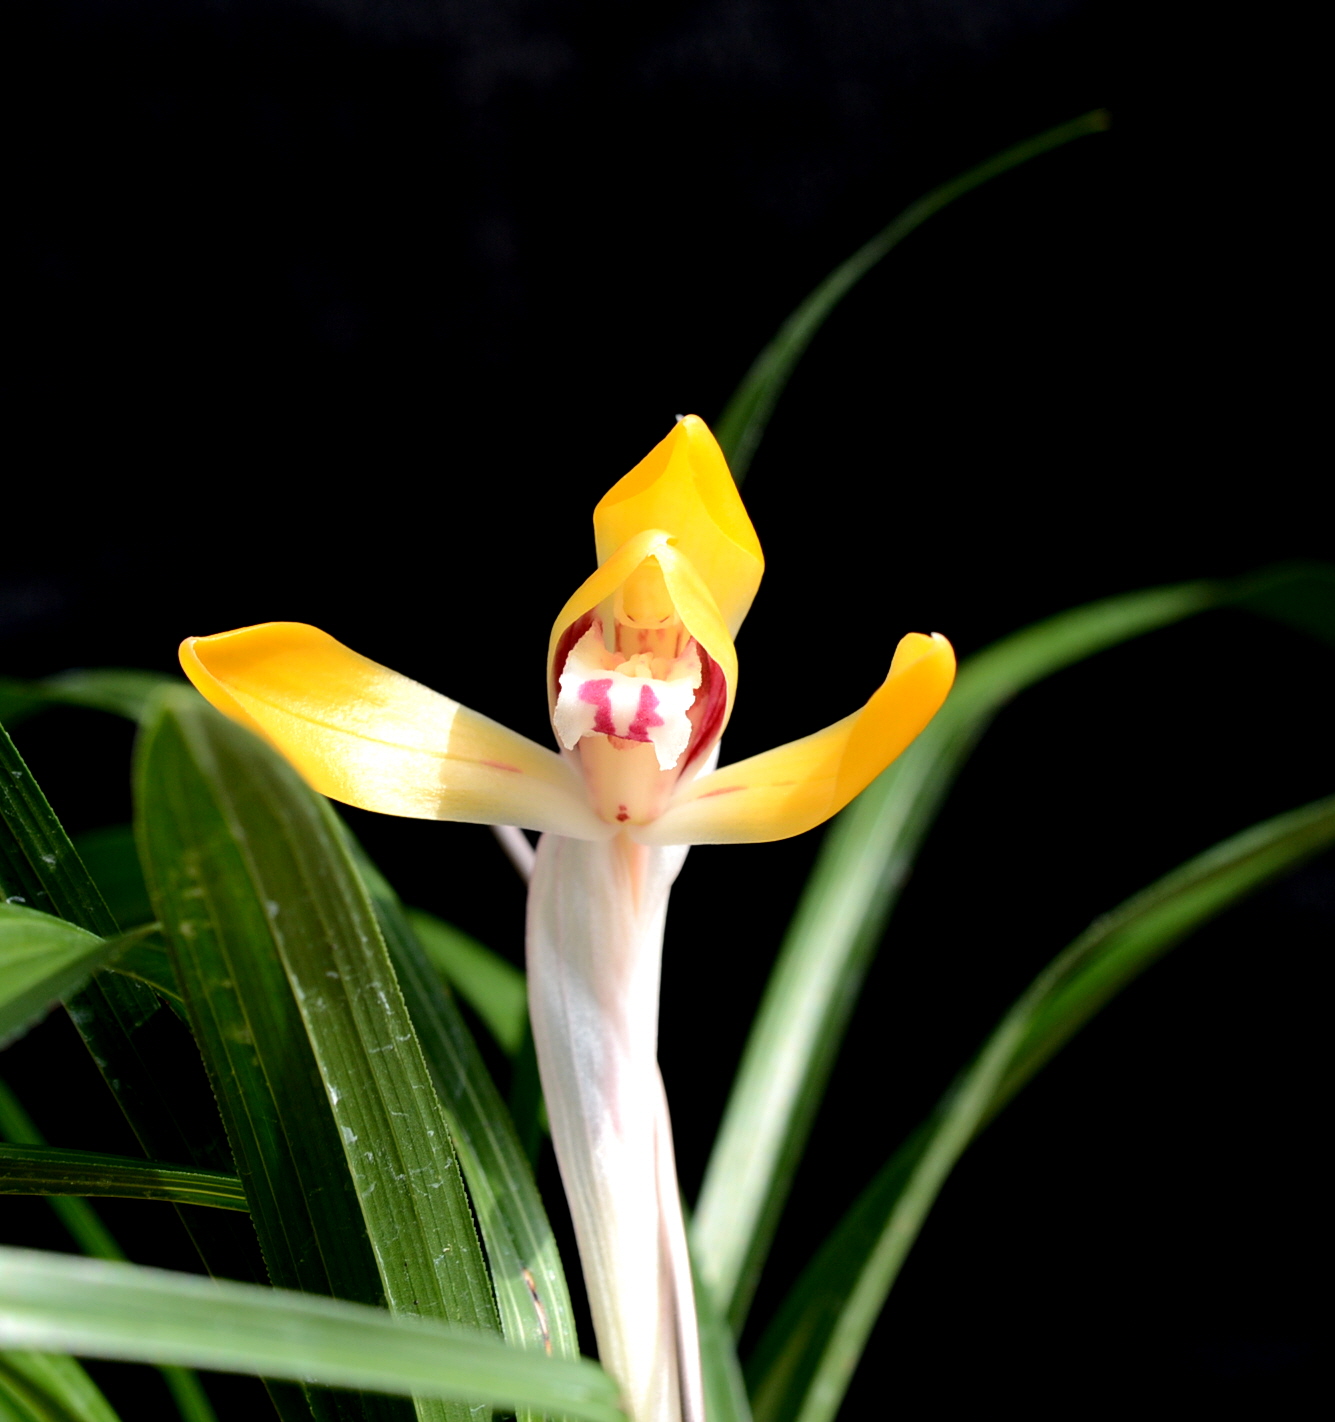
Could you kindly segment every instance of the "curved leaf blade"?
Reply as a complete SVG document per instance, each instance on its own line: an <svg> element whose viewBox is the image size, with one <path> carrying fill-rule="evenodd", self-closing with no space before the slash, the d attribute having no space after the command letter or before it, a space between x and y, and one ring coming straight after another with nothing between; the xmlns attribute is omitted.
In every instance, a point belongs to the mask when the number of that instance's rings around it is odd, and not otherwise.
<svg viewBox="0 0 1335 1422"><path fill-rule="evenodd" d="M11 902L0 902L0 1047L8 1043L43 1017L58 1001L76 990L121 947L49 914Z"/></svg>
<svg viewBox="0 0 1335 1422"><path fill-rule="evenodd" d="M160 1200L244 1211L249 1205L237 1176L141 1161L132 1158L34 1145L0 1144L0 1194L92 1197L99 1196Z"/></svg>
<svg viewBox="0 0 1335 1422"><path fill-rule="evenodd" d="M47 705L62 704L101 710L136 720L143 715L153 695L165 685L179 684L180 678L143 670L112 668L72 669L41 680L27 681L0 677L0 722L13 724Z"/></svg>
<svg viewBox="0 0 1335 1422"><path fill-rule="evenodd" d="M48 1198L52 1209L80 1249L92 1257L123 1262L126 1256L85 1197L52 1196ZM192 1370L169 1365L159 1369L175 1401L184 1422L217 1422L216 1416L200 1381ZM44 1147L43 1138L21 1103L4 1080L0 1078L0 1138L17 1146Z"/></svg>
<svg viewBox="0 0 1335 1422"><path fill-rule="evenodd" d="M119 1417L85 1370L72 1358L56 1354L11 1351L0 1353L0 1401L8 1394L25 1421L38 1422L120 1422Z"/></svg>
<svg viewBox="0 0 1335 1422"><path fill-rule="evenodd" d="M832 823L784 942L749 1038L704 1179L694 1223L694 1239L702 1272L720 1306L739 1332L863 977L924 836L963 762L997 710L1026 687L1094 653L1200 612L1216 603L1219 595L1213 584L1195 582L1113 598L1063 613L1004 639L966 661L943 708L917 741Z"/></svg>
<svg viewBox="0 0 1335 1422"><path fill-rule="evenodd" d="M1274 567L1227 583L1193 582L1111 598L1057 615L1003 639L967 660L944 707L917 742L832 823L785 940L753 1027L706 1173L695 1222L701 1270L739 1330L864 974L926 832L973 746L1002 706L1029 686L1095 653L1211 608L1237 608L1281 621L1329 642L1335 642L1335 569L1318 563Z"/></svg>
<svg viewBox="0 0 1335 1422"><path fill-rule="evenodd" d="M392 1311L439 1317L485 1330L497 1327L491 1291L451 1138L371 904L351 862L335 815L271 749L188 692L166 692L145 727L136 769L137 823L150 885L190 1012L214 1073L259 1234L290 1279L309 1273L319 1291L366 1300L382 1292ZM462 1416L449 1405L420 1401L419 1418ZM250 1133L261 1114L266 1124L261 1138Z"/></svg>
<svg viewBox="0 0 1335 1422"><path fill-rule="evenodd" d="M528 1161L505 1107L466 1027L423 950L395 893L347 831L346 840L375 908L458 1151L486 1251L503 1331L510 1343L560 1357L578 1357L575 1321L559 1251Z"/></svg>
<svg viewBox="0 0 1335 1422"><path fill-rule="evenodd" d="M1098 109L1017 144L919 198L824 279L787 318L769 344L761 352L729 400L714 429L737 483L742 481L775 406L798 361L833 309L861 278L923 222L969 191L1033 158L1074 140L1109 128L1108 111Z"/></svg>
<svg viewBox="0 0 1335 1422"><path fill-rule="evenodd" d="M807 1267L762 1340L750 1372L757 1422L832 1422L881 1308L946 1178L968 1145L1014 1094L1093 1015L1142 971L1211 917L1335 843L1335 801L1333 797L1253 827L1200 855L1096 922L1040 974L1011 1009L929 1119L889 1161Z"/></svg>
<svg viewBox="0 0 1335 1422"><path fill-rule="evenodd" d="M70 1016L147 1156L215 1169L231 1166L217 1108L201 1071L195 1043L174 1021L163 1031L160 999L149 986L114 973L100 973L66 1004ZM70 839L8 735L0 727L0 897L48 911L100 937L115 938L118 925ZM249 1221L180 1206L180 1216L205 1261L235 1277L264 1278L264 1270ZM187 1403L191 1416L204 1417L206 1411ZM280 1409L290 1405L276 1396Z"/></svg>
<svg viewBox="0 0 1335 1422"><path fill-rule="evenodd" d="M173 1363L315 1382L325 1386L409 1394L458 1404L527 1407L561 1413L584 1422L624 1422L613 1381L592 1362L549 1358L538 1352L517 1350L488 1335L337 1300L138 1267L0 1247L0 1338L22 1347L71 1350L81 1355Z"/></svg>

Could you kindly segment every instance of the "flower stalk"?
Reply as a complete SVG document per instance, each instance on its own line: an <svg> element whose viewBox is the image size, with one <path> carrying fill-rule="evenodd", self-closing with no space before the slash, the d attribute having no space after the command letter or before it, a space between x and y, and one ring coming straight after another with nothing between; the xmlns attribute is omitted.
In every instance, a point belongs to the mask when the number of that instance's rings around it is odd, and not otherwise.
<svg viewBox="0 0 1335 1422"><path fill-rule="evenodd" d="M539 843L528 913L529 1006L552 1138L573 1220L602 1361L620 1381L631 1418L700 1422L700 1367L689 1266L683 1271L679 1240L685 1240L657 1056L657 1029L661 953L669 890L685 858L685 847L643 847L623 836L595 844L547 835Z"/></svg>

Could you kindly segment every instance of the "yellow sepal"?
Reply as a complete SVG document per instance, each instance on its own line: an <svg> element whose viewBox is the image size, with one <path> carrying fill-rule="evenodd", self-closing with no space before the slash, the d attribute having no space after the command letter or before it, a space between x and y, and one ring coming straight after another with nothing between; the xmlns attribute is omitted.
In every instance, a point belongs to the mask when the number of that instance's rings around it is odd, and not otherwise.
<svg viewBox="0 0 1335 1422"><path fill-rule="evenodd" d="M709 591L731 635L735 635L755 595L764 567L760 545L717 442L701 418L689 414L678 421L672 431L604 496L593 513L598 559L601 564L637 535L648 529L664 530L695 569Z"/></svg>
<svg viewBox="0 0 1335 1422"><path fill-rule="evenodd" d="M211 704L264 737L288 759L314 789L334 799L372 811L416 818L516 825L582 839L603 839L611 830L590 811L579 776L560 756L462 705L357 654L317 628L297 623L269 623L183 642L180 655L185 673Z"/></svg>
<svg viewBox="0 0 1335 1422"><path fill-rule="evenodd" d="M633 838L648 845L759 842L788 838L817 826L843 808L915 739L943 703L954 679L955 659L950 643L942 636L911 633L901 640L886 679L862 710L819 732L683 784L656 821L634 828Z"/></svg>
<svg viewBox="0 0 1335 1422"><path fill-rule="evenodd" d="M604 561L570 598L553 625L548 654L548 698L554 698L555 679L560 670L553 665L564 632L586 614L609 604L617 591L648 558L656 558L675 609L685 627L721 669L727 689L727 703L722 724L726 724L736 694L737 658L732 638L709 589L691 561L682 555L675 538L659 528L639 532Z"/></svg>

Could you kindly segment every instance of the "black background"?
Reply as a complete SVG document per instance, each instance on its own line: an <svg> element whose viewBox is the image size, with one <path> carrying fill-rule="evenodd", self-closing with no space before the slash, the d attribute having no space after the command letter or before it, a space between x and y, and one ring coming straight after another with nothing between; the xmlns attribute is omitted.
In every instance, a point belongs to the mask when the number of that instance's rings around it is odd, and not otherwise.
<svg viewBox="0 0 1335 1422"><path fill-rule="evenodd" d="M910 239L834 315L795 376L745 486L771 570L741 640L742 692L725 753L734 759L845 715L873 688L903 630L944 630L964 654L1036 618L1098 595L1332 552L1312 449L1313 93L1298 10L1040 0L706 0L693 4L54 0L9 18L10 458L0 519L0 674L41 675L72 665L172 666L180 637L278 617L316 622L361 651L545 740L540 672L550 618L592 565L591 506L688 409L713 419L758 348L811 285L912 197L1013 141L1101 104L1114 125L967 198ZM947 1187L878 1330L844 1415L881 1416L887 1391L908 1415L1009 1401L1062 1417L1152 1400L1204 1409L1291 1410L1312 1368L1312 1072L1323 1014L1312 976L1335 914L1329 859L1224 917L1127 992L989 1132ZM1213 841L1331 789L1329 651L1260 621L1221 612L1067 671L1002 713L935 830L866 989L762 1296L773 1305L810 1250L1033 972L1098 913ZM674 900L665 965L662 1049L687 1192L693 1195L748 1019L818 837L692 854ZM519 958L521 897L483 830L357 817L356 826L403 893ZM73 831L127 819L128 730L90 712L52 711L19 727L18 741ZM4 1067L58 1143L124 1149L69 1029L53 1020L13 1049ZM159 1207L112 1203L105 1210L142 1259L190 1267ZM62 1247L37 1202L6 1201L7 1238ZM229 1418L251 1408L241 1384L228 1384Z"/></svg>

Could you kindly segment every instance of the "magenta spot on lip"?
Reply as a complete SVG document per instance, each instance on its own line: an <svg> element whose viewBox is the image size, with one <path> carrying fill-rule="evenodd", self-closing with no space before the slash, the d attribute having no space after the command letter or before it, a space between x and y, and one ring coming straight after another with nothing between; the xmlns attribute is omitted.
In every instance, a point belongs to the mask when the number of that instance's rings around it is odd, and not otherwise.
<svg viewBox="0 0 1335 1422"><path fill-rule="evenodd" d="M615 735L616 731L612 718L610 700L611 678L603 678L582 682L579 691L579 700L596 707L595 719L593 729L595 733Z"/></svg>
<svg viewBox="0 0 1335 1422"><path fill-rule="evenodd" d="M660 700L650 685L641 685L637 713L625 735L626 739L644 742L649 742L648 729L665 724L663 718L655 713Z"/></svg>
<svg viewBox="0 0 1335 1422"><path fill-rule="evenodd" d="M519 767L507 763L490 760L481 760L480 764L501 770L517 773L521 773Z"/></svg>

